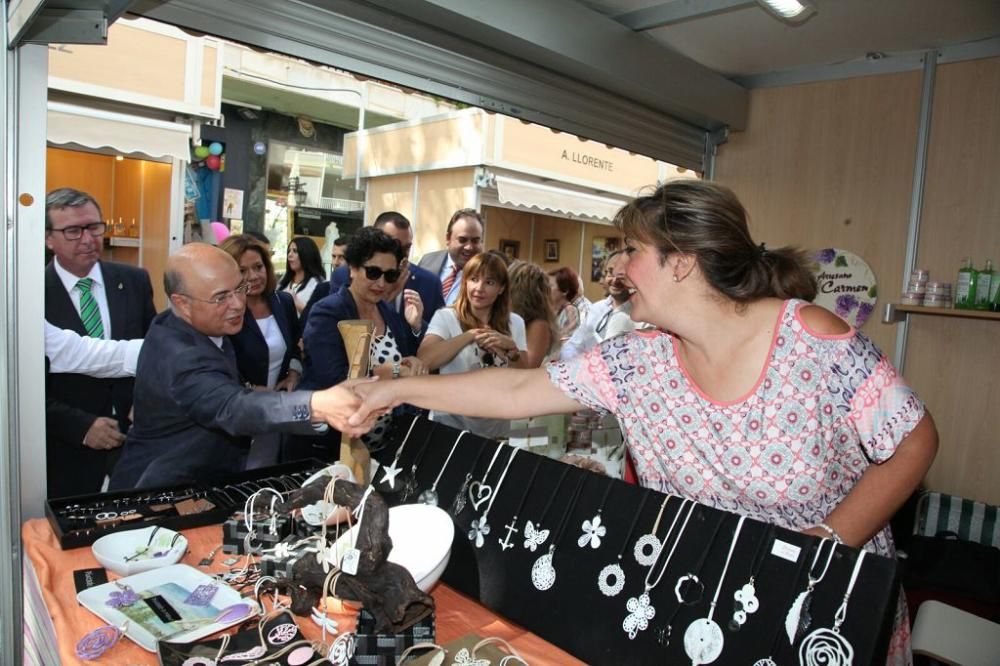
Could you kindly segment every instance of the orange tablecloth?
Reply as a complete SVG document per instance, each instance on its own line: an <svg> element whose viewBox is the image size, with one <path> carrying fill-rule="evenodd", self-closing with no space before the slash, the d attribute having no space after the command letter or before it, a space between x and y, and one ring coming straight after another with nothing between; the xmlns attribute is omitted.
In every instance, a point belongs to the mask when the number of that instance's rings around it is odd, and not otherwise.
<svg viewBox="0 0 1000 666"><path fill-rule="evenodd" d="M100 566L88 547L62 551L48 522L42 518L25 522L22 529L25 556L31 560L37 574L43 597L54 624L60 656L64 665L83 663L75 655L75 644L83 635L105 623L76 602L72 571ZM470 633L504 638L509 641L531 665L570 665L583 663L528 631L498 616L475 601L443 584L438 584L432 593L436 603L436 620L437 642L442 645ZM221 542L221 526L216 525L183 531L189 542L189 552L180 562L194 566ZM101 662L114 665L157 664L156 656L124 638ZM307 617L298 622L304 634L311 638L318 638L319 630ZM221 572L227 568L220 563L227 557L220 550L208 572ZM109 572L109 579L117 577Z"/></svg>

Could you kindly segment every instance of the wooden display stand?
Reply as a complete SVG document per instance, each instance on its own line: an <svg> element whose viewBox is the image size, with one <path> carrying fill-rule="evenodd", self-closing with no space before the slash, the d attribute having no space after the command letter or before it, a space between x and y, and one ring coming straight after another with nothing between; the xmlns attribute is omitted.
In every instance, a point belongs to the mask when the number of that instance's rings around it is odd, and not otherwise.
<svg viewBox="0 0 1000 666"><path fill-rule="evenodd" d="M367 376L369 368L370 348L375 328L374 322L369 320L346 320L338 322L338 329L342 337L349 362L347 379L357 379ZM359 484L365 486L369 484L370 455L365 445L360 440L343 433L341 442L340 461L350 466Z"/></svg>

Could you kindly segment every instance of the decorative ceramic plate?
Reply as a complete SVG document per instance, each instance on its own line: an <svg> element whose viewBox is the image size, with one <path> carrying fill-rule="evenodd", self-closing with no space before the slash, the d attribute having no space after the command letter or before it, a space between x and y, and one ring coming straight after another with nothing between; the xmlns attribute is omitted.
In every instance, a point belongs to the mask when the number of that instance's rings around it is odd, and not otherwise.
<svg viewBox="0 0 1000 666"><path fill-rule="evenodd" d="M259 612L255 603L243 599L237 591L188 565L177 564L155 569L84 590L77 595L78 602L110 624L119 627L125 626L124 634L145 649L154 653L158 639L181 643L193 641L239 623Z"/></svg>

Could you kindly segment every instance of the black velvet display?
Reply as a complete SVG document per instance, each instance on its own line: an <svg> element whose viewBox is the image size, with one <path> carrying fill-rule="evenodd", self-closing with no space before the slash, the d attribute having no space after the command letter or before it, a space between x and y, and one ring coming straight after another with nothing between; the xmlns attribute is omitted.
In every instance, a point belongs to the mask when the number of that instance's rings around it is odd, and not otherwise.
<svg viewBox="0 0 1000 666"><path fill-rule="evenodd" d="M683 645L684 632L692 621L706 617L739 520L738 516L698 504L659 585L649 592L656 616L631 640L623 627L628 599L642 594L647 568L639 565L632 554L635 540L651 530L665 495L577 468L566 469L566 464L521 450L510 467L502 487L494 488L513 450L505 446L486 480L498 493L489 514L490 531L482 548L475 548L466 535L487 504L475 511L470 502L456 518L456 536L444 581L584 661L594 664L690 664ZM791 646L784 631L785 617L796 596L805 589L816 549L824 543L816 574L825 562L832 543L747 518L737 541L713 617L724 633L724 649L714 664L749 665L770 655L779 664L797 664L800 639ZM868 554L863 563L840 632L854 647L854 664L884 664L899 594L896 560ZM399 460L406 472L417 461L416 479L420 491L432 486L460 431L422 419L414 428ZM831 628L849 582L859 550L838 545L825 578L815 586L810 611L813 620L806 634L820 627ZM438 484L439 506L448 510L468 471L481 481L497 443L467 434L457 447ZM727 628L734 613L734 593L748 582L756 554L763 556L755 587L760 606L737 632ZM620 563L625 572L625 588L615 597L607 597L598 589L598 575L607 564L615 563L644 494L648 495ZM532 585L531 568L536 560L547 552L566 513L568 521L554 553L555 585L541 592ZM699 601L689 606L677 603L674 590L677 580L704 561L698 576L705 588ZM607 530L598 549L578 545L583 523L596 515L611 483L601 519ZM533 553L523 547L526 520L539 521L550 498L554 498L542 528L553 530L546 543ZM683 501L675 497L668 502L657 535L662 540ZM514 549L501 550L500 543L525 493L523 508L517 518ZM406 417L386 435L389 450L396 450L411 421ZM773 540L800 549L794 563L771 554ZM677 608L669 640L664 645L665 627ZM576 488L585 477L576 504L568 506ZM399 494L385 496L388 502L404 502ZM530 488L526 485L537 463L539 468ZM381 471L374 478L380 489ZM405 501L417 502L416 494Z"/></svg>

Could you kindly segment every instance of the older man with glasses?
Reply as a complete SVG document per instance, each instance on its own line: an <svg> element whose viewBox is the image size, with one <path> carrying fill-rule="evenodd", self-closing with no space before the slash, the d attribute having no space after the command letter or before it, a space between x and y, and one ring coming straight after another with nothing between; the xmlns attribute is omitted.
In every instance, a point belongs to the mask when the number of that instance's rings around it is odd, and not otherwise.
<svg viewBox="0 0 1000 666"><path fill-rule="evenodd" d="M55 327L102 340L127 340L143 338L155 314L150 280L146 270L122 264L101 261L105 224L99 204L91 194L63 187L51 192L46 196L45 245L54 255L45 272L45 319ZM133 382L131 378L101 379L81 374L47 375L46 407L47 427L46 458L49 497L58 497L99 492L114 463L128 427L128 415L132 404ZM84 359L68 359L74 364L80 364Z"/></svg>
<svg viewBox="0 0 1000 666"><path fill-rule="evenodd" d="M314 433L329 424L359 434L368 428L347 428L346 419L357 400L352 390L342 385L323 391L253 391L241 382L229 337L243 328L249 282L242 280L238 264L228 253L206 244L194 243L185 246L169 258L163 282L172 308L155 318L139 355L135 395L135 421L110 481L112 490L192 483L207 483L242 470L251 436L266 432Z"/></svg>

